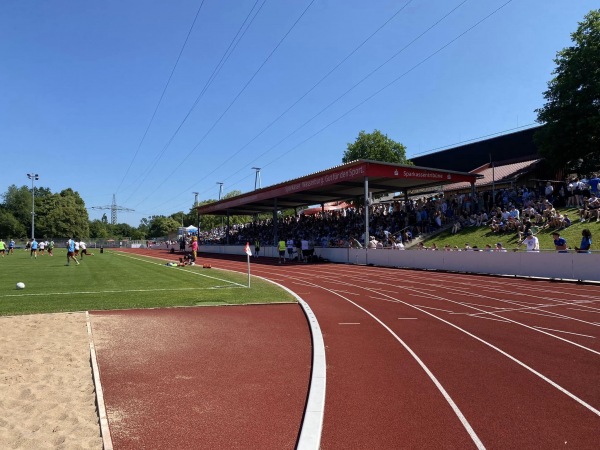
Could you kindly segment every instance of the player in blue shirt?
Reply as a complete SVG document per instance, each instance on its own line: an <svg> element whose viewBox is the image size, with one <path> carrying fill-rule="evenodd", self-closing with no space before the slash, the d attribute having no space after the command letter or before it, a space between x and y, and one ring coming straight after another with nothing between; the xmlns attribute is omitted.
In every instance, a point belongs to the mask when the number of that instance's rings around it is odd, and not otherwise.
<svg viewBox="0 0 600 450"><path fill-rule="evenodd" d="M66 244L67 250L67 265L70 265L70 259L72 259L77 263L75 264L79 265L79 261L75 258L74 253L75 255L75 242L73 239L69 239Z"/></svg>

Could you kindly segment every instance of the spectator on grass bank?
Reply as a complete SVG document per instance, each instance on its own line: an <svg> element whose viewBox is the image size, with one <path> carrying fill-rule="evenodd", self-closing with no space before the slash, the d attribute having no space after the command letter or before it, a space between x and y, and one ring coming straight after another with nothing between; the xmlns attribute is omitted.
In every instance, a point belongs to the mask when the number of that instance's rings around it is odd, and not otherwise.
<svg viewBox="0 0 600 450"><path fill-rule="evenodd" d="M496 245L495 251L500 252L507 252L507 249L503 247L502 243L500 242L499 241Z"/></svg>
<svg viewBox="0 0 600 450"><path fill-rule="evenodd" d="M523 242L526 246L526 251L531 252L539 252L539 241L537 237L533 235L532 231L530 229L526 234L525 240Z"/></svg>
<svg viewBox="0 0 600 450"><path fill-rule="evenodd" d="M565 239L561 237L559 232L555 230L552 234L555 247L556 250L560 253L567 253L567 243Z"/></svg>
<svg viewBox="0 0 600 450"><path fill-rule="evenodd" d="M580 246L581 247L574 247L578 254L579 253L591 253L592 237L591 233L589 229L586 229L582 230L582 240Z"/></svg>

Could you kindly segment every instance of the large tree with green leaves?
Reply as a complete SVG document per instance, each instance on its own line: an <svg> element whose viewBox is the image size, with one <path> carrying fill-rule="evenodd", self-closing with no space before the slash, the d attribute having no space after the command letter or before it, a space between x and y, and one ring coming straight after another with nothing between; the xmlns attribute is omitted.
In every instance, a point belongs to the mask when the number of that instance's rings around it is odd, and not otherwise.
<svg viewBox="0 0 600 450"><path fill-rule="evenodd" d="M343 164L359 159L366 159L385 162L404 164L410 164L410 161L406 159L406 146L389 138L378 130L375 130L371 133L366 133L362 130L354 143L348 143L342 159Z"/></svg>
<svg viewBox="0 0 600 450"><path fill-rule="evenodd" d="M548 90L544 92L545 105L536 111L538 115L537 121L545 125L536 134L536 142L550 165L556 168L564 167L571 171L585 174L599 167L600 163L600 10L592 10L584 18L572 36L573 45L558 52L555 59L556 67L553 73L554 77L548 84Z"/></svg>
<svg viewBox="0 0 600 450"><path fill-rule="evenodd" d="M66 237L83 238L89 237L90 233L88 212L85 207L85 203L78 193L69 188L55 194L50 194L40 199L39 203L36 197L36 236L46 238Z"/></svg>

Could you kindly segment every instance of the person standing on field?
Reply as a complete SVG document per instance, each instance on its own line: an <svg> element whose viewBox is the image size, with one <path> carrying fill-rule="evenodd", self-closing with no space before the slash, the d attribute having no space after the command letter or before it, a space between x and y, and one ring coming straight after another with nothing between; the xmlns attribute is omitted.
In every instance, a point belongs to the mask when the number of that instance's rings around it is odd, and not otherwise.
<svg viewBox="0 0 600 450"><path fill-rule="evenodd" d="M285 263L286 242L286 241L282 239L278 242L279 260L279 264L283 263L282 262L282 261Z"/></svg>

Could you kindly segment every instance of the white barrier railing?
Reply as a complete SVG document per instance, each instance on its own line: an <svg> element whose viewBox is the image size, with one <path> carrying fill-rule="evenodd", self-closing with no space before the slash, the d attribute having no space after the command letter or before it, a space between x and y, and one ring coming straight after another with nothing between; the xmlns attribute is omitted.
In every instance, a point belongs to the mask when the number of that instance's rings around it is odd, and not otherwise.
<svg viewBox="0 0 600 450"><path fill-rule="evenodd" d="M573 252L566 253L548 252L506 252L464 251L459 252L406 250L402 251L386 249L315 248L315 254L332 262L364 265L369 264L388 267L405 268L488 274L580 280L585 281L600 281L600 253L581 254ZM201 246L199 251L208 253L244 255L244 246L236 246L214 245L216 246ZM260 257L278 257L277 248L273 246L261 247Z"/></svg>

